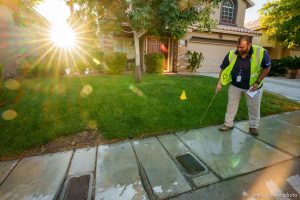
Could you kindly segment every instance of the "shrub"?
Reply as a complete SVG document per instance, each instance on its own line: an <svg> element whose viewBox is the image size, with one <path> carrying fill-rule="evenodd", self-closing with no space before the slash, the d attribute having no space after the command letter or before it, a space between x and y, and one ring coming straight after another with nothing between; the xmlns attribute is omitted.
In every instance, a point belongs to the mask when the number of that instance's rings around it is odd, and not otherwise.
<svg viewBox="0 0 300 200"><path fill-rule="evenodd" d="M37 63L37 58L31 57L33 56L28 56L28 57L17 60L17 73L19 76L28 77L46 76L50 76L54 75L54 72L53 67L47 65L45 61L41 61Z"/></svg>
<svg viewBox="0 0 300 200"><path fill-rule="evenodd" d="M186 54L188 57L188 61L189 65L187 67L190 71L194 72L195 71L200 67L201 67L201 63L204 59L204 58L201 52L199 53L195 51L187 51Z"/></svg>
<svg viewBox="0 0 300 200"><path fill-rule="evenodd" d="M146 71L148 73L160 73L160 75L163 71L164 64L165 60L164 55L157 53L149 53L145 55L145 59Z"/></svg>
<svg viewBox="0 0 300 200"><path fill-rule="evenodd" d="M30 72L32 69L32 67L33 63L31 58L24 58L17 60L17 68L16 70L18 75L26 77L29 76Z"/></svg>
<svg viewBox="0 0 300 200"><path fill-rule="evenodd" d="M136 67L136 64L134 63L129 62L128 65L128 71L134 72Z"/></svg>
<svg viewBox="0 0 300 200"><path fill-rule="evenodd" d="M80 59L81 60L77 60L76 62L75 69L73 69L81 74L83 74L86 68L90 67L89 66L87 63Z"/></svg>
<svg viewBox="0 0 300 200"><path fill-rule="evenodd" d="M118 52L109 52L104 55L106 64L108 68L108 73L113 74L121 74L125 69L127 60L127 56L126 53Z"/></svg>
<svg viewBox="0 0 300 200"><path fill-rule="evenodd" d="M104 52L97 50L95 50L90 52L91 57L90 62L89 60L90 66L91 68L100 71L98 72L103 72L104 70L104 62L105 64Z"/></svg>
<svg viewBox="0 0 300 200"><path fill-rule="evenodd" d="M286 56L288 57L284 57L282 60L282 63L283 65L291 70L296 70L300 69L300 57L294 56L295 57L290 56Z"/></svg>
<svg viewBox="0 0 300 200"><path fill-rule="evenodd" d="M271 61L271 66L270 71L268 75L271 76L284 76L287 72L287 67L285 67L280 59L275 59Z"/></svg>

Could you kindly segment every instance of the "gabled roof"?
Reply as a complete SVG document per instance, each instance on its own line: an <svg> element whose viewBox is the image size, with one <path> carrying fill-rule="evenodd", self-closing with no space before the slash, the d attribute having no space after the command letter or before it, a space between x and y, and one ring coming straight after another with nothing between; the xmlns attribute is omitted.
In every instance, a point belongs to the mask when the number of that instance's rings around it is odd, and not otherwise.
<svg viewBox="0 0 300 200"><path fill-rule="evenodd" d="M257 30L261 29L260 24L258 19L256 20L245 23L245 27L249 29L257 31Z"/></svg>
<svg viewBox="0 0 300 200"><path fill-rule="evenodd" d="M229 31L243 33L247 34L260 35L260 33L256 31L243 27L228 26L224 25L217 25L217 29L215 29L215 31L220 30L225 31Z"/></svg>
<svg viewBox="0 0 300 200"><path fill-rule="evenodd" d="M247 6L246 4L246 9L247 9L254 6L256 4L251 0L246 0Z"/></svg>
<svg viewBox="0 0 300 200"><path fill-rule="evenodd" d="M224 25L217 25L216 27L211 30L211 32L222 33L235 34L246 34L254 36L255 35L261 35L261 33L244 27L240 27ZM193 30L197 31L200 29L196 26L190 26L189 30L193 31ZM206 31L207 31L207 29L203 30Z"/></svg>

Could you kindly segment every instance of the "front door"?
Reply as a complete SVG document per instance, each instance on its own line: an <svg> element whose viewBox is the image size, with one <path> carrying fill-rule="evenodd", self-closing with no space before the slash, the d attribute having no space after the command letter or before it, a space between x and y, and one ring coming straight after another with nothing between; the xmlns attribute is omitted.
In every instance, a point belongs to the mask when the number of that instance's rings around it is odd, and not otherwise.
<svg viewBox="0 0 300 200"><path fill-rule="evenodd" d="M158 53L163 54L165 58L164 69L164 70L168 70L168 63L169 43L169 39L167 38L148 37L147 37L147 52L145 53Z"/></svg>

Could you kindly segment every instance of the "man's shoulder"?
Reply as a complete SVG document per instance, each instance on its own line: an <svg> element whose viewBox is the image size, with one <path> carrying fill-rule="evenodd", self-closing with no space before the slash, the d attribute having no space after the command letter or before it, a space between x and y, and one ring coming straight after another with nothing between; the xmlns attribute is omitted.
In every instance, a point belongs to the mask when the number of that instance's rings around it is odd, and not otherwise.
<svg viewBox="0 0 300 200"><path fill-rule="evenodd" d="M257 48L265 49L263 47L255 44L252 44L252 47Z"/></svg>

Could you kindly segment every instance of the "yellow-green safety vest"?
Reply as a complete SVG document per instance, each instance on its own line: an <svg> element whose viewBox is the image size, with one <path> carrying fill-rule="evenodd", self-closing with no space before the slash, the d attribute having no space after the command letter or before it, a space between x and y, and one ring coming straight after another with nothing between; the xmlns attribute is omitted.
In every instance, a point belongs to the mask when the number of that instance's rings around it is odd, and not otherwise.
<svg viewBox="0 0 300 200"><path fill-rule="evenodd" d="M262 69L261 65L264 54L265 49L261 47L256 45L252 45L253 51L253 53L250 60L251 65L250 74L250 86L252 86L258 78L262 70ZM232 80L231 73L232 70L235 64L237 59L237 55L235 54L236 50L237 49L234 49L229 52L228 60L229 58L229 64L223 71L221 75L221 84L223 85L227 85ZM262 84L262 81L259 85L259 88Z"/></svg>

